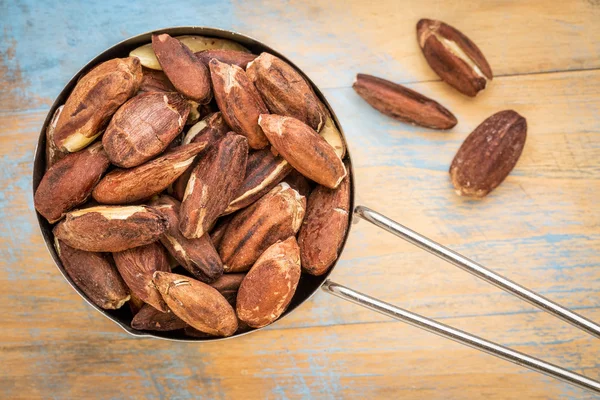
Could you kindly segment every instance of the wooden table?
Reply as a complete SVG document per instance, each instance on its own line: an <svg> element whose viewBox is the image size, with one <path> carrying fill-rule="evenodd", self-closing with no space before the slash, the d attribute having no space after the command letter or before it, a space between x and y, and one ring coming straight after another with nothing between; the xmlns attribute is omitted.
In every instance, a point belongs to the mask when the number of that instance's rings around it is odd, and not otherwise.
<svg viewBox="0 0 600 400"><path fill-rule="evenodd" d="M323 89L345 128L356 169L358 200L596 321L600 319L600 3L596 0L563 2L531 1L381 1L233 2L191 1L69 2L65 4L24 0L0 2L0 131L1 171L0 368L1 398L275 398L425 398L430 399L593 398L583 391L320 293L285 319L265 331L222 343L184 344L130 337L87 305L63 280L47 253L34 216L30 183L34 147L49 106L71 75L100 51L132 35L166 26L201 25L233 29L258 38L289 56ZM364 292L595 378L600 378L600 342L566 324L363 222L355 226L333 279ZM514 109L526 117L529 127L526 147L518 165L502 186L483 201L469 201L455 195L448 180L447 167L463 139L487 116L504 109ZM481 47L496 75L490 87L475 99L464 97L440 81L424 61L415 39L415 23L422 17L439 18L461 29ZM369 73L402 83L440 101L457 115L459 123L451 132L435 132L398 123L372 110L350 87L357 72Z"/></svg>

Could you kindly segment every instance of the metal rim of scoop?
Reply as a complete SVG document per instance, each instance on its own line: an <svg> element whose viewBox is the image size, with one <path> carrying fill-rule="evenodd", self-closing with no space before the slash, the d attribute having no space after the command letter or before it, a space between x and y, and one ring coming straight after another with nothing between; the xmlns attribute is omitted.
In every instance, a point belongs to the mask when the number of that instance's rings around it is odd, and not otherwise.
<svg viewBox="0 0 600 400"><path fill-rule="evenodd" d="M355 219L363 219L462 269L555 316L600 339L600 325L520 285L380 214L366 207L354 204L355 195L354 176L350 151L346 145L350 179L350 206L349 225L340 250L338 259L325 275L316 277L311 275L303 274L294 297L285 313L272 325L291 313L308 300L321 288L329 293L367 308L476 349L593 392L600 393L600 383L584 376L440 323L330 281L328 278L342 254ZM45 171L45 131L57 107L64 103L80 76L99 63L115 57L126 57L132 49L151 42L152 33L167 33L172 36L197 35L233 40L243 45L256 54L268 52L279 57L291 65L304 76L322 102L327 106L346 144L345 135L334 111L321 91L300 68L282 54L254 38L232 31L215 28L190 26L160 29L134 36L119 43L100 53L76 73L59 94L49 111L42 128L35 152L33 171L33 193L37 187ZM178 332L156 332L136 330L130 327L131 315L126 306L118 310L104 310L93 303L73 282L65 271L53 245L52 227L41 215L37 214L41 232L49 252L62 275L77 293L94 308L133 336L150 337L181 342L199 342L231 339L261 330L266 327L251 330L224 338L191 338Z"/></svg>

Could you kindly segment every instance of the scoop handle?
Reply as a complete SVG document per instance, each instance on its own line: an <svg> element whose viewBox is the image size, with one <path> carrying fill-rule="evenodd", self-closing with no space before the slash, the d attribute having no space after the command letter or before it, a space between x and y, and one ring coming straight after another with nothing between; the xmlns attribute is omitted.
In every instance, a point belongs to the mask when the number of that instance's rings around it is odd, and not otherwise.
<svg viewBox="0 0 600 400"><path fill-rule="evenodd" d="M591 379L579 374L484 339L395 306L331 281L327 279L323 286L323 290L338 297L436 334L503 359L596 393L600 393L600 382ZM471 260L366 207L358 205L354 211L357 216L472 274L522 299L600 339L600 325L494 272Z"/></svg>

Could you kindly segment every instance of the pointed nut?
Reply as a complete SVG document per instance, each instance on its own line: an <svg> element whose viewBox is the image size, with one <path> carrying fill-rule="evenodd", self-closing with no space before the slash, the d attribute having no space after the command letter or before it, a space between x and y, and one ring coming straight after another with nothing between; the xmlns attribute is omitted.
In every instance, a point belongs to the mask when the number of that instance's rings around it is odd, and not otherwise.
<svg viewBox="0 0 600 400"><path fill-rule="evenodd" d="M479 198L484 197L502 183L515 166L522 152L527 137L527 124L526 119L514 111L507 110L496 113L481 123L465 140L459 149L453 160L449 171L451 180L458 195Z"/></svg>

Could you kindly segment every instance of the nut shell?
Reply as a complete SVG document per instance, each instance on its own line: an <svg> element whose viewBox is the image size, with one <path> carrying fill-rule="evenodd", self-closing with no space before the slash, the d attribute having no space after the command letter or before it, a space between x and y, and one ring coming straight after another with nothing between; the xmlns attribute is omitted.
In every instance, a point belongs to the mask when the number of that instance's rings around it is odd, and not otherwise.
<svg viewBox="0 0 600 400"><path fill-rule="evenodd" d="M141 300L162 312L167 312L168 309L152 280L154 272L159 271L170 272L170 268L166 252L160 243L150 243L152 244L137 247L120 252L113 253L113 257L118 270L121 276L131 291Z"/></svg>
<svg viewBox="0 0 600 400"><path fill-rule="evenodd" d="M279 58L268 53L260 53L262 54L249 64L247 68L247 74L258 90L271 113L295 118L303 122L316 131L320 130L325 120L325 115L321 107L319 100L310 86L299 72Z"/></svg>
<svg viewBox="0 0 600 400"><path fill-rule="evenodd" d="M212 283L210 285L219 291L227 300L234 308L235 306L237 294L239 287L245 276L245 274L241 273L237 273L235 274L226 274L222 275L219 279Z"/></svg>
<svg viewBox="0 0 600 400"><path fill-rule="evenodd" d="M155 272L154 281L158 289L171 311L181 319L194 328L206 333L217 336L230 336L234 334L238 327L237 317L232 307L227 301L217 290L206 284L188 277L166 272Z"/></svg>
<svg viewBox="0 0 600 400"><path fill-rule="evenodd" d="M269 247L260 257L244 278L238 290L236 306L236 311L239 318L251 327L258 328L265 326L275 321L286 309L292 299L297 287L301 274L299 246L293 236L284 241L276 243Z"/></svg>
<svg viewBox="0 0 600 400"><path fill-rule="evenodd" d="M164 151L182 130L189 112L189 104L180 94L173 93L149 92L140 94L127 102L116 112L106 130L102 140L105 149L112 163L123 168L129 168L137 166L151 159Z"/></svg>
<svg viewBox="0 0 600 400"><path fill-rule="evenodd" d="M109 165L108 157L101 143L97 143L81 151L69 154L50 167L43 177L35 192L34 203L36 210L51 223L58 221L69 209L85 202Z"/></svg>
<svg viewBox="0 0 600 400"><path fill-rule="evenodd" d="M174 92L177 90L175 88L169 80L164 72L151 69L147 68L142 68L143 74L141 84L138 91L147 92Z"/></svg>
<svg viewBox="0 0 600 400"><path fill-rule="evenodd" d="M246 69L247 64L255 59L258 56L244 51L240 51L223 49L209 49L195 53L196 57L204 64L208 67L208 65L211 59L215 59L223 63L237 66L243 69Z"/></svg>
<svg viewBox="0 0 600 400"><path fill-rule="evenodd" d="M502 183L515 166L521 154L526 141L527 133L527 124L526 119L513 110L505 110L495 114L485 120L467 137L459 149L453 160L449 171L451 180L458 195L479 198L484 197Z"/></svg>
<svg viewBox="0 0 600 400"><path fill-rule="evenodd" d="M219 278L223 273L223 264L212 243L210 236L206 234L199 238L191 239L185 238L179 230L179 223L180 203L176 200L169 196L163 195L158 198L153 200L151 204L167 221L169 227L160 239L163 244L180 265L188 271L197 279L204 282L212 282Z"/></svg>
<svg viewBox="0 0 600 400"><path fill-rule="evenodd" d="M268 192L291 172L293 168L286 160L278 156L274 156L270 150L266 149L262 149L253 152L248 156L245 177L234 198L224 212L224 214L229 214L238 210L246 207L259 199Z"/></svg>
<svg viewBox="0 0 600 400"><path fill-rule="evenodd" d="M68 212L64 219L54 228L53 232L56 237L69 246L82 250L96 252L117 252L152 243L158 240L167 227L167 222L162 216L150 207L140 206L98 206Z"/></svg>
<svg viewBox="0 0 600 400"><path fill-rule="evenodd" d="M262 114L259 118L259 124L277 152L297 170L306 177L320 184L330 188L336 188L346 175L345 167L332 146L325 141L320 135L307 125L294 118L275 115Z"/></svg>
<svg viewBox="0 0 600 400"><path fill-rule="evenodd" d="M95 304L104 309L118 309L129 300L129 294L126 286L114 265L110 254L88 252L76 249L69 246L55 237L55 247L65 271L73 281L78 288L82 290L87 297Z"/></svg>
<svg viewBox="0 0 600 400"><path fill-rule="evenodd" d="M137 92L142 80L142 69L139 60L133 56L126 58L109 60L98 65L80 79L69 96L59 117L54 134L55 146L62 151L75 152L85 147L92 142L100 135L117 109Z"/></svg>
<svg viewBox="0 0 600 400"><path fill-rule="evenodd" d="M187 184L181 206L179 227L183 235L188 238L199 238L211 228L216 220L228 206L242 183L246 167L248 152L248 146L247 141L244 137L230 132L218 143L207 150L194 169Z"/></svg>
<svg viewBox="0 0 600 400"><path fill-rule="evenodd" d="M190 49L178 40L165 33L152 35L152 47L159 62L164 72L169 80L178 91L186 97L203 104L208 103L212 98L209 72L206 66L196 58Z"/></svg>
<svg viewBox="0 0 600 400"><path fill-rule="evenodd" d="M419 44L428 63L441 79L462 93L472 97L476 96L478 92L484 89L489 81L493 79L492 70L480 49L467 37L455 28L440 21L425 19L421 19L417 25L417 35Z"/></svg>
<svg viewBox="0 0 600 400"><path fill-rule="evenodd" d="M230 130L220 112L210 114L192 126L186 134L183 140L183 145L198 142L206 142L208 147L214 145L227 134ZM174 197L180 201L183 199L186 187L195 165L191 165L174 183L172 193Z"/></svg>
<svg viewBox="0 0 600 400"><path fill-rule="evenodd" d="M238 66L222 63L213 58L209 64L215 99L228 125L236 132L246 137L251 148L258 149L266 147L268 143L267 139L258 124L259 115L269 112L258 92L243 70Z"/></svg>
<svg viewBox="0 0 600 400"><path fill-rule="evenodd" d="M199 142L177 147L160 157L134 168L113 170L102 179L95 188L93 192L94 199L100 203L107 204L125 204L147 199L163 191L191 166L195 158L206 147L206 142Z"/></svg>
<svg viewBox="0 0 600 400"><path fill-rule="evenodd" d="M327 272L336 260L348 228L349 221L350 191L349 177L347 176L342 182L337 189L329 189L319 185L312 192L308 198L306 216L299 232L298 239L303 270L312 275L321 275Z"/></svg>
<svg viewBox="0 0 600 400"><path fill-rule="evenodd" d="M218 251L224 264L225 272L242 272L247 271L267 248L279 240L285 239L296 234L301 226L306 207L306 199L285 183L281 183L255 203L233 216L227 227L218 247Z"/></svg>
<svg viewBox="0 0 600 400"><path fill-rule="evenodd" d="M65 151L62 151L58 148L54 139L54 134L59 117L61 113L64 108L63 104L56 109L50 122L46 129L46 171L54 164L69 153Z"/></svg>
<svg viewBox="0 0 600 400"><path fill-rule="evenodd" d="M131 328L139 330L162 331L171 331L185 328L188 325L178 317L172 311L162 312L147 304L146 303L134 317L131 322Z"/></svg>
<svg viewBox="0 0 600 400"><path fill-rule="evenodd" d="M358 74L353 87L358 94L374 108L382 113L400 121L433 129L449 129L453 127L457 124L457 119L453 114L437 102L431 99L403 86L374 76L363 74Z"/></svg>

